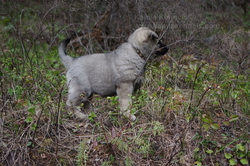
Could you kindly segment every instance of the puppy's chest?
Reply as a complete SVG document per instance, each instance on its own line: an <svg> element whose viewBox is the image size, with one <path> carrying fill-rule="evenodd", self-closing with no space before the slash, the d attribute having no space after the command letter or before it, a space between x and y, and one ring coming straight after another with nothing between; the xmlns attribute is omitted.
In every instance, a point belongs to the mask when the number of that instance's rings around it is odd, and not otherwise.
<svg viewBox="0 0 250 166"><path fill-rule="evenodd" d="M133 59L129 59L131 60L127 60L120 63L116 65L116 69L119 76L120 75L122 77L126 77L132 79L134 79L140 75L144 75L141 73L144 73L144 61L140 59L136 59L138 60L136 61Z"/></svg>

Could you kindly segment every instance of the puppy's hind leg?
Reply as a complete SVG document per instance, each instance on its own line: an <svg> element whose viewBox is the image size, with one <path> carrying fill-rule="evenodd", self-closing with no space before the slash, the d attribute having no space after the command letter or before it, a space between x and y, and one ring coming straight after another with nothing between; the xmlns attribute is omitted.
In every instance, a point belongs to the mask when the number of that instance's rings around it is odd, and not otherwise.
<svg viewBox="0 0 250 166"><path fill-rule="evenodd" d="M82 104L87 105L89 105L88 97L91 96L91 92L86 90L86 87L84 90L84 87L78 82L77 78L72 78L68 85L69 87L68 99L66 103L66 104L72 108L72 111L75 116L80 119L85 119L89 116L81 112L81 108ZM87 107L85 106L84 106L85 108Z"/></svg>
<svg viewBox="0 0 250 166"><path fill-rule="evenodd" d="M75 116L80 119L86 119L88 116L82 112L80 106L81 108L81 103L82 105L83 101L80 96L82 94L80 93L73 93L75 94L70 94L68 95L68 99L66 103L71 109L71 110L74 115Z"/></svg>

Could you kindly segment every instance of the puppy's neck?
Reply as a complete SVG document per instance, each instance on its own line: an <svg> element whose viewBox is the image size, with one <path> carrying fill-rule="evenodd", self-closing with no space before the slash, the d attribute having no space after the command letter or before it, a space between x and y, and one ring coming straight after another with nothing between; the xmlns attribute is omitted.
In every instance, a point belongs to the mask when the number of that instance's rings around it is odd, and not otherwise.
<svg viewBox="0 0 250 166"><path fill-rule="evenodd" d="M138 55L144 60L145 60L145 58L139 49L138 49L134 47L135 50Z"/></svg>

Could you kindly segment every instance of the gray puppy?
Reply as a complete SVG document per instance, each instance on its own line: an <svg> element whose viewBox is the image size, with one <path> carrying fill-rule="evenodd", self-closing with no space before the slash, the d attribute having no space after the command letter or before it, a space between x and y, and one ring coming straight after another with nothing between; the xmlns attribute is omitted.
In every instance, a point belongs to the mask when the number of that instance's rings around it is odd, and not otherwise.
<svg viewBox="0 0 250 166"><path fill-rule="evenodd" d="M133 32L128 39L128 42L122 44L115 50L109 53L105 53L86 55L74 58L67 55L66 50L67 45L71 39L66 39L62 41L59 47L59 54L63 63L68 70L66 75L68 87L69 87L67 105L73 107L75 116L82 119L88 117L76 108L81 105L83 102L84 108L88 108L90 100L93 94L98 94L102 96L107 96L118 95L121 113L131 120L135 120L137 118L130 112L129 108L132 103L131 96L143 81L146 61L152 59L157 55L164 55L168 50L168 48L158 40L158 35L147 27L141 27Z"/></svg>

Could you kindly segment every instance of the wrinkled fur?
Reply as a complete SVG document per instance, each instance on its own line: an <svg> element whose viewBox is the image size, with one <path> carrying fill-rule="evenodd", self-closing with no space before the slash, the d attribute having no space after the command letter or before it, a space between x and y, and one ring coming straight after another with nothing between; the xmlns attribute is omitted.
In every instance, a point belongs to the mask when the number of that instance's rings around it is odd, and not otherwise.
<svg viewBox="0 0 250 166"><path fill-rule="evenodd" d="M69 38L62 41L59 47L59 54L63 63L67 69L67 82L69 90L67 104L69 106L74 107L74 114L79 118L86 118L86 115L75 108L83 103L84 103L84 108L89 108L89 101L93 94L98 94L102 96L107 96L118 95L121 113L130 119L135 120L135 116L131 114L129 108L132 103L131 96L135 89L135 87L143 82L145 62L154 50L158 49L158 45L164 48L160 54L165 54L168 50L166 46L159 42L157 34L148 28L144 27L141 27L131 34L127 42L122 44L115 50L109 53L105 53L86 55L75 58L71 57L66 54L66 47L70 40Z"/></svg>

